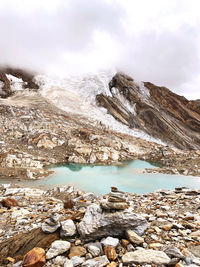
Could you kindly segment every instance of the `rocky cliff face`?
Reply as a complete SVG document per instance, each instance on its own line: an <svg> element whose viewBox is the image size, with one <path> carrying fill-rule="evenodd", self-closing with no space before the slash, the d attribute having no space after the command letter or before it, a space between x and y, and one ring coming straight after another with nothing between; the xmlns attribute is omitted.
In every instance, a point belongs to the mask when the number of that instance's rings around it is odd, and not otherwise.
<svg viewBox="0 0 200 267"><path fill-rule="evenodd" d="M5 98L10 96L13 94L12 81L12 77L10 80L9 76L15 77L13 78L15 79L19 79L19 83L21 83L21 88L24 89L29 88L27 89L32 89L36 90L39 89L39 86L35 83L33 81L34 74L23 70L22 69L10 68L1 68L0 71L0 97Z"/></svg>
<svg viewBox="0 0 200 267"><path fill-rule="evenodd" d="M165 87L160 87L148 82L141 83L139 86L131 77L121 73L117 73L110 82L109 86L112 96L108 96L101 94L97 95L96 99L99 105L107 109L108 112L120 122L132 128L136 128L142 130L150 135L160 139L166 143L181 149L200 149L200 100L192 101L188 101L185 97L177 95Z"/></svg>

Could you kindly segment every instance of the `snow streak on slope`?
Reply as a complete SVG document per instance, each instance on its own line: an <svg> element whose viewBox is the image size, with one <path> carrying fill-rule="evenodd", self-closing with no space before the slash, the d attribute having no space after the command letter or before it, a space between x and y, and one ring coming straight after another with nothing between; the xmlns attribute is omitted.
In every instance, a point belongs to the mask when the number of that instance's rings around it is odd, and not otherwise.
<svg viewBox="0 0 200 267"><path fill-rule="evenodd" d="M33 79L40 87L41 94L52 102L61 109L71 113L79 115L81 117L86 117L90 123L97 125L103 124L108 128L117 132L127 134L144 139L150 141L158 143L163 144L160 140L156 139L141 131L135 129L131 129L119 122L112 116L107 113L106 109L97 106L96 101L96 95L102 93L108 96L112 96L108 85L110 81L116 72L114 71L100 71L102 72L90 74L82 76L75 76L64 78L53 77L42 75L38 75ZM134 107L131 108L129 103L126 103L121 97L121 101L123 101L124 106L127 106L127 109L133 111ZM140 89L144 90L143 88Z"/></svg>

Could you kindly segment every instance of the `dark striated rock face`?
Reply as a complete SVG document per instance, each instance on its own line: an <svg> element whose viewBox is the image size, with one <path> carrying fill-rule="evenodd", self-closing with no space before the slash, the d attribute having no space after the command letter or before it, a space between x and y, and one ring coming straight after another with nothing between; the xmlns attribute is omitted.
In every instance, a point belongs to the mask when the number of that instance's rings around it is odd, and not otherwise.
<svg viewBox="0 0 200 267"><path fill-rule="evenodd" d="M130 127L142 130L150 135L160 139L167 144L172 145L181 149L200 149L200 100L192 101L188 101L185 97L177 95L165 87L160 87L148 82L145 82L139 85L130 77L121 73L117 73L110 82L109 86L112 96L106 96L102 94L97 95L96 98L98 104L106 109L116 119L122 123Z"/></svg>

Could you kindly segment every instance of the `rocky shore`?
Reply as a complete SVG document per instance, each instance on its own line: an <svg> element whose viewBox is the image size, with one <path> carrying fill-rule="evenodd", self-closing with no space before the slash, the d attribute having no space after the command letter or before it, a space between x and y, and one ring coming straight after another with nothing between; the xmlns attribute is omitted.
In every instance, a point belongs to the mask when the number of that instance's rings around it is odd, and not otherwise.
<svg viewBox="0 0 200 267"><path fill-rule="evenodd" d="M116 187L112 187L109 195L97 196L92 193L84 193L72 187L57 187L47 191L36 188L24 188L6 184L0 186L1 204L0 210L1 216L0 229L0 266L20 267L61 266L67 267L76 266L90 267L97 266L174 266L178 267L185 266L200 266L200 191L183 188L177 188L171 191L161 190L148 194L133 194L119 191Z"/></svg>

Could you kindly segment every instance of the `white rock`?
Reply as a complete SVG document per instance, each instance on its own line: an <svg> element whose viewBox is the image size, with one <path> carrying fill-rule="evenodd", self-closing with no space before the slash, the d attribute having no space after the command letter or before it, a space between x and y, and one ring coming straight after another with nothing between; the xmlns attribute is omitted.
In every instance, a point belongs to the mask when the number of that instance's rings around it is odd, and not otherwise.
<svg viewBox="0 0 200 267"><path fill-rule="evenodd" d="M106 258L108 257L104 255L104 256L97 257L93 259L90 259L84 262L81 266L84 267L101 267L106 266L109 262L108 258Z"/></svg>
<svg viewBox="0 0 200 267"><path fill-rule="evenodd" d="M76 231L76 227L74 223L70 218L69 220L63 221L62 220L61 225L60 236L63 237L67 237L75 235Z"/></svg>
<svg viewBox="0 0 200 267"><path fill-rule="evenodd" d="M74 267L74 265L72 261L68 259L65 261L65 262L63 267Z"/></svg>
<svg viewBox="0 0 200 267"><path fill-rule="evenodd" d="M144 250L146 249L140 249L133 252L128 252L124 255L122 257L122 262L126 264L136 263L137 264L157 264L155 265L167 264L170 262L170 258L162 251L158 251L150 249Z"/></svg>
<svg viewBox="0 0 200 267"><path fill-rule="evenodd" d="M103 253L102 246L100 242L96 242L94 243L90 243L86 245L86 247L89 252L93 257L97 257L100 256L101 253Z"/></svg>
<svg viewBox="0 0 200 267"><path fill-rule="evenodd" d="M100 205L92 204L87 209L83 219L78 225L77 228L81 238L89 241L94 240L108 236L118 236L122 235L126 229L133 229L136 233L140 235L144 233L144 232L148 226L148 224L145 218L139 215L134 213L132 208L127 209L123 211L113 212L106 212L102 211Z"/></svg>
<svg viewBox="0 0 200 267"><path fill-rule="evenodd" d="M117 247L118 243L119 245L119 239L118 238L108 237L106 238L101 240L101 244L103 244L104 246L115 247L113 248Z"/></svg>
<svg viewBox="0 0 200 267"><path fill-rule="evenodd" d="M57 240L52 243L50 248L47 253L46 256L47 259L51 259L69 250L70 246L70 242L67 241Z"/></svg>
<svg viewBox="0 0 200 267"><path fill-rule="evenodd" d="M73 266L77 266L82 264L85 260L85 259L86 258L82 257L75 256L71 258L71 260L73 264Z"/></svg>

